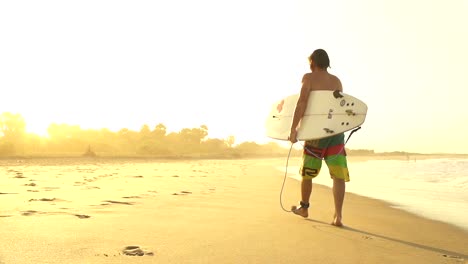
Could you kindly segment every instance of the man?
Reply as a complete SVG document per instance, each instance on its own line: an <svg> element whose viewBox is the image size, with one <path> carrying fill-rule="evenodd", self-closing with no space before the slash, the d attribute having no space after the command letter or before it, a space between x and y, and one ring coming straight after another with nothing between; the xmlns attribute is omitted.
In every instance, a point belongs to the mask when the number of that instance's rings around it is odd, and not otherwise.
<svg viewBox="0 0 468 264"><path fill-rule="evenodd" d="M319 174L322 163L322 159L324 159L329 169L331 177L333 180L333 192L335 207L335 213L332 225L342 227L342 210L345 192L345 181L349 181L349 175L347 167L346 154L344 148L344 134L342 133L337 135L317 140L306 141L304 146L303 161L300 171L302 176L301 189L301 198L300 207L292 206L292 212L303 217L308 217L309 200L312 192L312 179ZM326 71L330 66L330 61L327 53L322 49L318 49L313 52L309 58L311 73L306 73L303 77L301 90L295 111L291 128L290 141L293 143L297 142L297 128L306 110L310 92L318 90L342 91L342 85L339 79Z"/></svg>

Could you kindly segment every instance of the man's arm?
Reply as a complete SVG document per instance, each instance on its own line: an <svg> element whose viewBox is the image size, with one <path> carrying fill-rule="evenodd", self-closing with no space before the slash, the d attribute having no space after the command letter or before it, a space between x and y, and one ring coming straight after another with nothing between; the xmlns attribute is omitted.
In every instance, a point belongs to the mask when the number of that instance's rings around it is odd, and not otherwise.
<svg viewBox="0 0 468 264"><path fill-rule="evenodd" d="M291 127L290 137L289 140L293 143L297 142L297 127L300 121L303 117L306 110L310 92L310 76L309 74L305 74L302 81L302 86L300 94L295 110Z"/></svg>
<svg viewBox="0 0 468 264"><path fill-rule="evenodd" d="M339 78L337 77L336 77L338 84L338 90L342 92L343 92L342 84Z"/></svg>

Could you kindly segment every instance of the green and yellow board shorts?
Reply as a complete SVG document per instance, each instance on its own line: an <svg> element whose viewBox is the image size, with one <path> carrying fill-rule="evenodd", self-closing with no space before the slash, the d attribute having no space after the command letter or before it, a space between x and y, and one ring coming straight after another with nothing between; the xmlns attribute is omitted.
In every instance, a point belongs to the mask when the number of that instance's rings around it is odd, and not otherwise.
<svg viewBox="0 0 468 264"><path fill-rule="evenodd" d="M342 179L347 182L350 181L347 165L346 153L344 147L344 133L322 139L306 141L304 146L303 159L302 165L300 169L300 173L304 179L312 179L319 175L322 164L322 160L325 160L332 178Z"/></svg>

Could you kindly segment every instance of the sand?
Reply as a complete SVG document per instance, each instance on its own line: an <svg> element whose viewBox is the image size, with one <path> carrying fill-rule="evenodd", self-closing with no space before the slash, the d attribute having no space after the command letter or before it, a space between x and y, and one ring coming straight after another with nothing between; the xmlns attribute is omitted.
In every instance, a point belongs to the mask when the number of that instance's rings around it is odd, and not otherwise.
<svg viewBox="0 0 468 264"><path fill-rule="evenodd" d="M333 201L330 188L314 184L309 218L305 219L282 210L279 201L279 194L284 175L273 167L283 165L282 159L160 161L138 160L99 160L95 160L9 161L0 161L0 236L3 243L0 249L0 264L41 263L427 263L468 263L468 233L451 225L427 219L393 208L387 203L347 193L344 208L344 229L330 225L333 214ZM287 209L299 200L299 181L287 178L282 200Z"/></svg>

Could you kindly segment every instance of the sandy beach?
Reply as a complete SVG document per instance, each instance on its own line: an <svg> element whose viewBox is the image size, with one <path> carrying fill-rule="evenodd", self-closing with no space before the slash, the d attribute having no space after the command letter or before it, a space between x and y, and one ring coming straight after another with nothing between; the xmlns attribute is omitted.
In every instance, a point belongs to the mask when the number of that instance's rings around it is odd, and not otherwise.
<svg viewBox="0 0 468 264"><path fill-rule="evenodd" d="M279 196L284 174L274 168L283 165L284 159L208 160L160 161L150 160L74 159L51 159L45 160L0 160L0 217L1 231L0 264L42 263L429 263L468 263L468 233L451 225L423 218L395 208L384 202L347 193L344 208L344 229L330 225L333 214L333 201L330 188L314 184L310 217L305 219L283 211L280 206ZM299 201L299 181L287 178L282 199L286 209Z"/></svg>

